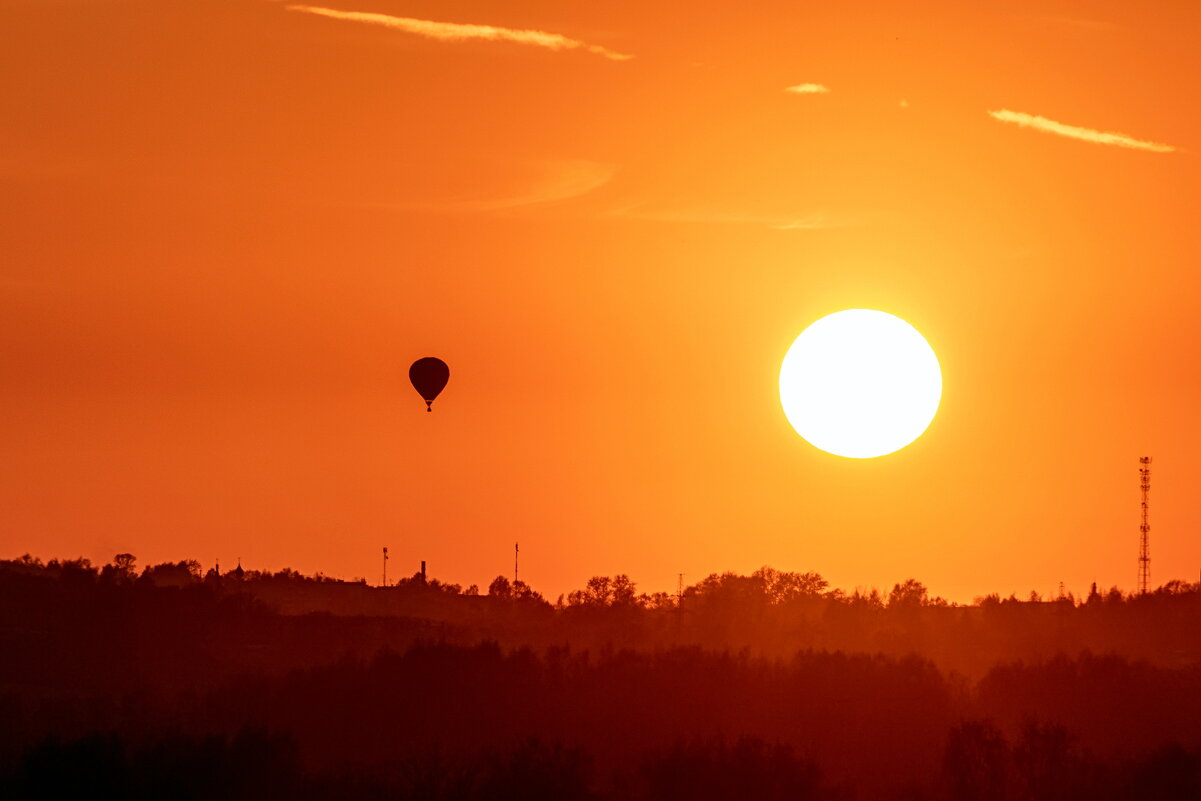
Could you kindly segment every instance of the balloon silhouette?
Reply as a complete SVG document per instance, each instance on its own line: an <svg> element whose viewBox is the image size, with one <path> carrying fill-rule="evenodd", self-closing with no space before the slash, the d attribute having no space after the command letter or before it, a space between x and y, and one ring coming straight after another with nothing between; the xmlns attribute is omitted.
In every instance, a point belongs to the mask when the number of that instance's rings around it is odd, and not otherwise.
<svg viewBox="0 0 1201 801"><path fill-rule="evenodd" d="M409 378L414 387L425 401L427 405L427 412L432 412L432 403L447 384L449 377L449 367L440 359L433 357L424 357L414 362L409 369Z"/></svg>

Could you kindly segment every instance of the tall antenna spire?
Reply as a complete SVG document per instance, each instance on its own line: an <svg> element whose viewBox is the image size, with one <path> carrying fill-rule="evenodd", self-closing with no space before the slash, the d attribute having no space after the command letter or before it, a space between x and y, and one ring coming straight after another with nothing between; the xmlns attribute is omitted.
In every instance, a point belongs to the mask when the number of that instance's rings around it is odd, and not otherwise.
<svg viewBox="0 0 1201 801"><path fill-rule="evenodd" d="M514 563L514 584L516 584L518 580L518 564L519 544L515 541L514 550L515 554Z"/></svg>
<svg viewBox="0 0 1201 801"><path fill-rule="evenodd" d="M1150 529L1149 520L1149 493L1151 485L1151 457L1145 456L1139 459L1140 465L1141 513L1140 536L1140 545L1138 561L1138 593L1143 594L1147 593L1150 575L1149 534Z"/></svg>
<svg viewBox="0 0 1201 801"><path fill-rule="evenodd" d="M385 588L388 586L386 570L387 570L387 562L389 558L388 551L388 547L384 546L382 550L383 554L383 567L382 584Z"/></svg>

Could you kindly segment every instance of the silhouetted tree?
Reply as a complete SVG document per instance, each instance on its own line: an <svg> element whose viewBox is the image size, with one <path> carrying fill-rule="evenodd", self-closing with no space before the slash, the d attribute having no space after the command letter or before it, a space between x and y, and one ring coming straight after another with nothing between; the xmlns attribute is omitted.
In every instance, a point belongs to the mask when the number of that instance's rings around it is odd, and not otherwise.
<svg viewBox="0 0 1201 801"><path fill-rule="evenodd" d="M822 595L828 589L828 581L815 572L799 573L779 571L764 565L751 576L763 582L765 594L772 604L784 604L803 599L813 599Z"/></svg>
<svg viewBox="0 0 1201 801"><path fill-rule="evenodd" d="M127 583L136 579L136 557L129 553L121 553L114 556L112 563L104 566L101 571L101 579L113 583Z"/></svg>
<svg viewBox="0 0 1201 801"><path fill-rule="evenodd" d="M500 600L511 600L513 596L513 591L511 583L508 578L502 575L498 575L489 585L488 596Z"/></svg>
<svg viewBox="0 0 1201 801"><path fill-rule="evenodd" d="M782 744L770 745L759 738L743 737L730 746L722 739L686 744L680 743L644 762L641 771L644 786L642 797L659 801L729 801L733 799L755 799L759 801L810 801L823 797L819 771L811 762L797 757L791 748Z"/></svg>
<svg viewBox="0 0 1201 801"><path fill-rule="evenodd" d="M185 587L201 581L200 564L195 560L185 560L175 563L165 563L145 567L141 577L142 581L151 583L159 587Z"/></svg>
<svg viewBox="0 0 1201 801"><path fill-rule="evenodd" d="M477 797L483 801L586 801L593 797L590 791L591 761L581 749L564 747L560 744L546 746L532 738L525 741L507 758L495 760L483 780Z"/></svg>
<svg viewBox="0 0 1201 801"><path fill-rule="evenodd" d="M1007 796L1007 782L1009 751L1004 736L994 725L987 721L962 721L951 729L948 734L944 762L944 774L952 801L1003 801Z"/></svg>
<svg viewBox="0 0 1201 801"><path fill-rule="evenodd" d="M511 596L513 600L528 602L544 602L543 596L523 581L517 580L511 584Z"/></svg>
<svg viewBox="0 0 1201 801"><path fill-rule="evenodd" d="M1012 750L1012 759L1017 798L1027 801L1039 801L1043 799L1066 799L1071 797L1071 790L1080 786L1086 777L1082 775L1071 747L1071 737L1068 731L1061 726L1042 724L1035 721L1027 721L1023 727L1020 739Z"/></svg>
<svg viewBox="0 0 1201 801"><path fill-rule="evenodd" d="M928 590L920 581L910 578L901 583L895 585L889 595L888 602L889 608L904 609L913 609L927 605L928 600Z"/></svg>
<svg viewBox="0 0 1201 801"><path fill-rule="evenodd" d="M1132 772L1131 797L1151 799L1201 799L1201 750L1191 753L1178 743L1169 743L1159 748Z"/></svg>

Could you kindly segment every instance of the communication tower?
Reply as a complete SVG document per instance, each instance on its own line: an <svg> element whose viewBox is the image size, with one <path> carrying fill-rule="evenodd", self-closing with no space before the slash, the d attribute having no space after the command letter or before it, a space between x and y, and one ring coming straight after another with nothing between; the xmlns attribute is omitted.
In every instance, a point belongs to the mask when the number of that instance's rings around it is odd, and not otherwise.
<svg viewBox="0 0 1201 801"><path fill-rule="evenodd" d="M519 543L515 542L514 549L515 556L514 563L514 584L516 584L518 580L518 565L519 547Z"/></svg>
<svg viewBox="0 0 1201 801"><path fill-rule="evenodd" d="M388 546L384 546L382 550L383 554L383 566L382 585L386 588L388 585L386 572L387 566L387 562L389 558Z"/></svg>
<svg viewBox="0 0 1201 801"><path fill-rule="evenodd" d="M1140 594L1147 594L1150 574L1149 533L1149 496L1152 458L1148 456L1139 457L1140 466L1139 471L1140 477L1141 507L1140 542L1138 562L1138 590Z"/></svg>

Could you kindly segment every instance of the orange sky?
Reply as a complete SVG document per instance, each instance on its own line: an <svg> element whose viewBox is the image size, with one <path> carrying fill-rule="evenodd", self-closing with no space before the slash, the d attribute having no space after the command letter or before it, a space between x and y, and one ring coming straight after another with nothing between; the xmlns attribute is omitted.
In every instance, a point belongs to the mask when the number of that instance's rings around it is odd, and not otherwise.
<svg viewBox="0 0 1201 801"><path fill-rule="evenodd" d="M1201 315L1197 85L1201 76L1201 6L1192 3L894 2L695 4L313 0L319 8L423 21L357 20L254 0L0 0L0 557L137 554L142 563L183 558L378 579L380 546L391 546L395 576L427 559L433 576L469 585L512 570L512 541L522 540L522 576L552 598L597 574L628 573L647 591L720 570L816 570L846 589L918 578L949 599L1135 582L1138 514L1137 456L1153 454L1152 582L1197 577L1201 562ZM849 306L886 310L916 325L938 353L945 374L942 408L924 437L895 455L861 462L821 453L795 435L777 402L777 369L792 339L815 318ZM445 358L453 377L431 416L406 380L407 364L425 354ZM1061 135L989 116L1005 110L1168 147L1149 150ZM811 82L829 92L785 92ZM491 32L426 22L495 26Z"/></svg>

